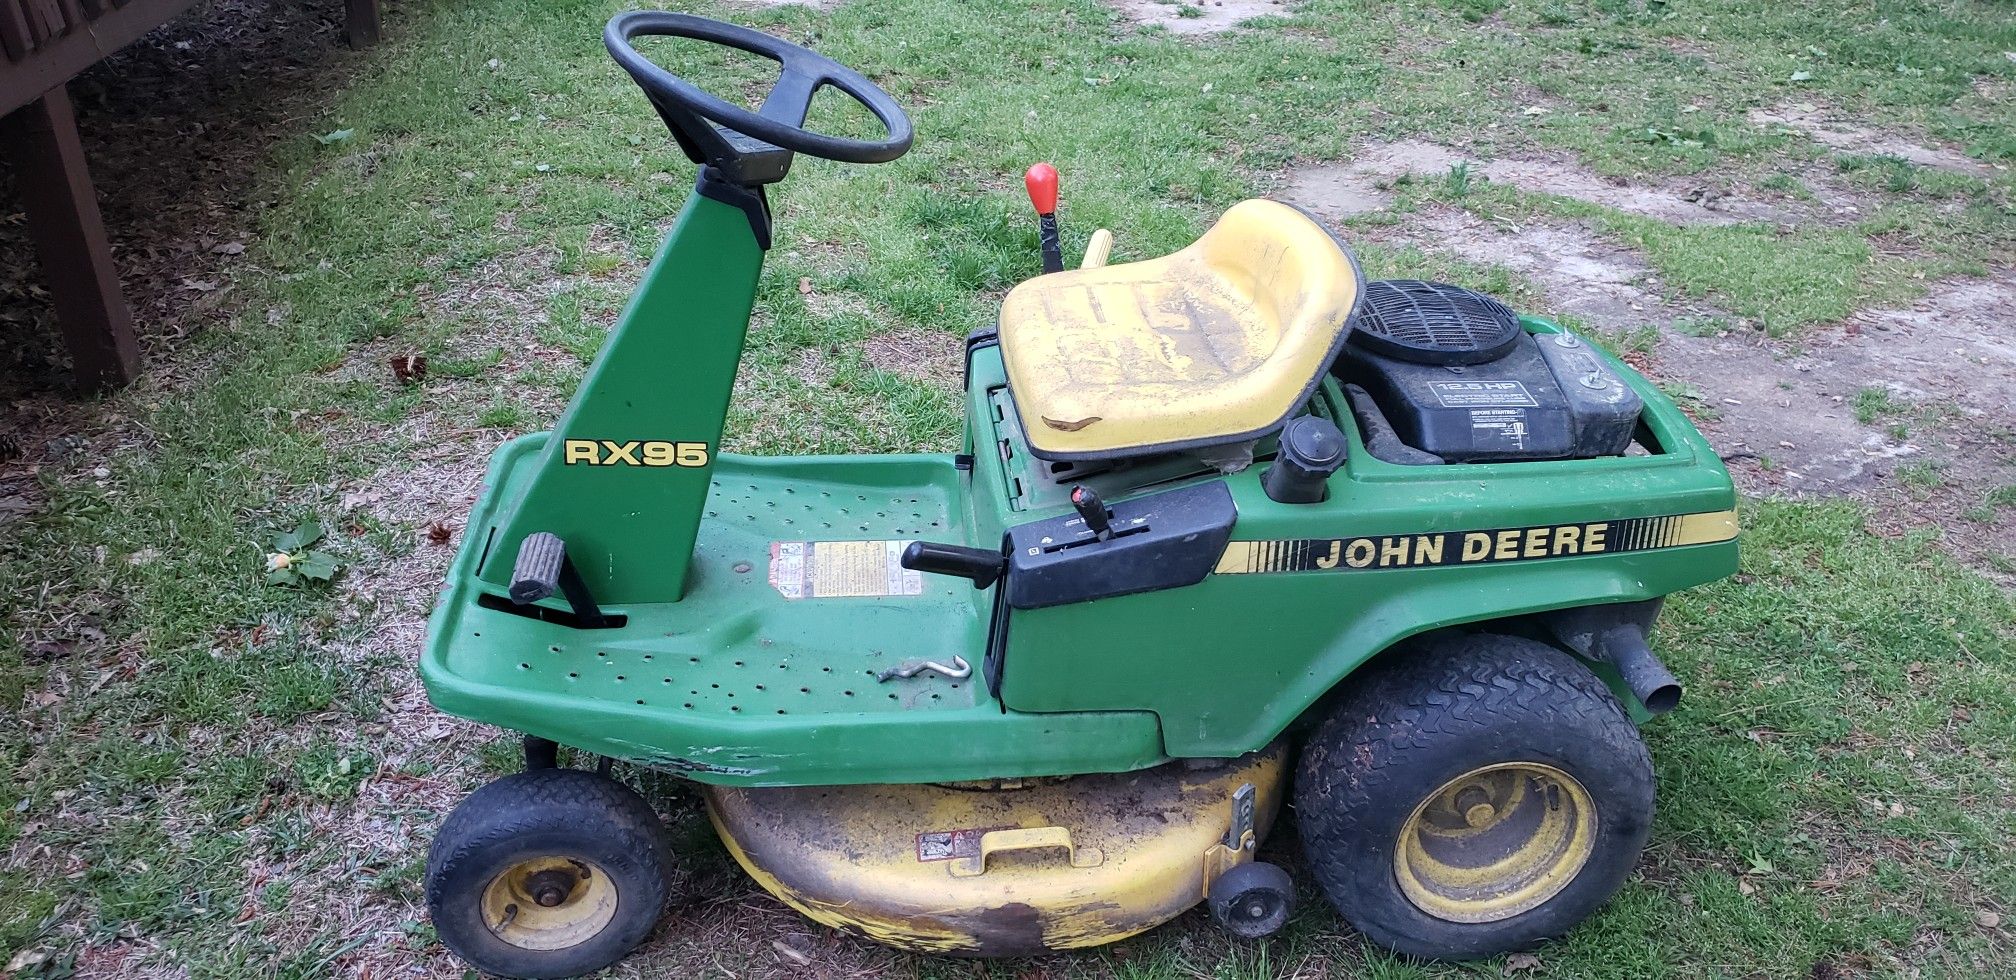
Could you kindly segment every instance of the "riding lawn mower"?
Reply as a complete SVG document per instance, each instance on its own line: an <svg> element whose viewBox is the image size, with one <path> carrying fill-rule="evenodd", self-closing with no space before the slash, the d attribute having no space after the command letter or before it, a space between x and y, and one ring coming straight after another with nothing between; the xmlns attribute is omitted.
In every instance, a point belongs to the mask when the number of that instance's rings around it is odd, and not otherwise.
<svg viewBox="0 0 2016 980"><path fill-rule="evenodd" d="M997 324L966 339L963 447L943 454L759 457L720 452L723 426L773 225L766 187L785 178L795 153L854 164L887 163L910 147L910 120L865 76L773 36L693 16L649 11L617 15L604 39L700 170L692 196L555 430L516 438L497 451L432 623L420 670L435 706L524 736L525 769L479 788L449 815L428 855L425 896L440 939L474 968L511 977L568 977L612 965L648 936L665 905L673 859L652 806L607 773L612 759L696 782L726 850L767 892L815 921L913 951L962 956L1014 956L1103 945L1153 928L1200 904L1232 934L1256 940L1283 928L1296 895L1289 873L1255 854L1288 803L1304 873L1364 938L1408 956L1465 959L1525 948L1569 929L1603 904L1630 872L1650 830L1655 781L1637 725L1675 706L1681 686L1647 644L1663 596L1733 574L1738 551L1733 486L1719 458L1668 397L1585 337L1469 289L1412 280L1366 281L1350 249L1305 212L1267 199L1233 205L1195 243L1162 258L1110 265L1110 233L1096 232L1079 268L1063 269L1053 168L1030 168L1045 270L1006 295ZM632 46L657 35L725 45L778 63L779 79L755 111L710 95ZM830 86L866 107L886 132L876 140L806 130L813 94ZM560 746L601 766L560 767Z"/></svg>

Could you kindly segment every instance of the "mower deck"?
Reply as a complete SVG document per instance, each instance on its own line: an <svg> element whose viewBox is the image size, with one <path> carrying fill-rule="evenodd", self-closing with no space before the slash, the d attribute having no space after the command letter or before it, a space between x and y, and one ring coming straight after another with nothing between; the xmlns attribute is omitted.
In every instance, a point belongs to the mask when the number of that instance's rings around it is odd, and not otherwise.
<svg viewBox="0 0 2016 980"><path fill-rule="evenodd" d="M422 672L436 705L594 752L680 771L702 782L765 786L777 760L790 759L795 781L805 779L807 755L821 757L822 780L835 784L994 778L1055 773L1019 771L1017 744L1034 737L1083 745L1073 771L1127 771L1162 761L1160 731L1151 712L1005 714L979 678L992 595L945 576L905 576L894 560L901 542L920 537L961 539L966 520L954 510L965 475L949 456L762 458L722 455L718 464L682 601L604 606L621 626L583 630L570 625L562 603L516 607L474 575L488 542L467 541L451 575L452 587L435 614ZM470 527L486 527L495 504L529 473L547 436L538 433L500 448ZM930 671L879 681L885 670L928 661L973 670L961 679ZM816 548L846 542L821 560ZM838 570L807 569L818 560Z"/></svg>

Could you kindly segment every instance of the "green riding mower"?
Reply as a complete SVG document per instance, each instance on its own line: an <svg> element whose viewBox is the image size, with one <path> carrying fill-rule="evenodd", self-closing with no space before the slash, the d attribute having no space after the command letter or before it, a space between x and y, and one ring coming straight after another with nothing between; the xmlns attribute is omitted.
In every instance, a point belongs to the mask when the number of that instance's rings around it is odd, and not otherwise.
<svg viewBox="0 0 2016 980"><path fill-rule="evenodd" d="M800 153L855 164L888 162L909 148L912 127L895 102L861 74L773 36L692 16L632 11L611 21L604 40L699 167L696 190L555 431L518 438L498 450L432 623L420 672L441 710L524 734L525 770L478 789L447 818L429 854L425 894L439 937L473 967L515 977L573 976L615 963L649 934L666 902L671 855L652 807L606 774L608 759L670 772L699 783L724 846L763 888L813 920L910 950L966 956L1022 955L1105 944L1152 928L1199 904L1238 937L1268 936L1288 920L1295 891L1287 872L1254 856L1287 801L1308 876L1369 941L1416 957L1473 958L1525 947L1568 930L1603 904L1634 866L1653 815L1653 773L1636 725L1675 706L1681 688L1646 643L1662 596L1733 574L1737 553L1733 487L1720 460L1667 397L1581 336L1454 285L1363 278L1350 250L1304 212L1264 199L1234 205L1195 243L1161 259L1108 265L1102 229L1078 269L1062 269L1052 168L1030 168L1045 270L1006 296L997 324L967 339L964 447L947 454L749 458L718 449L773 219L765 192ZM767 57L782 69L755 111L709 95L632 47L644 35L696 39ZM811 97L829 86L881 121L882 139L839 138L804 128ZM560 745L605 761L598 771L556 766Z"/></svg>

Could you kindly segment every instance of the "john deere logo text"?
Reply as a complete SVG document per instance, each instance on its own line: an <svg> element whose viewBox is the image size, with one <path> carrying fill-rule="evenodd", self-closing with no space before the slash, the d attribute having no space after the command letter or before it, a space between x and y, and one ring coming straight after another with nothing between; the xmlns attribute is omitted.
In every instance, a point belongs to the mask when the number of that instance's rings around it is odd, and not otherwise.
<svg viewBox="0 0 2016 980"><path fill-rule="evenodd" d="M1219 574L1398 568L1459 565L1565 557L1635 551L1725 541L1737 536L1734 512L1710 513L1499 529L1330 539L1230 541L1215 570Z"/></svg>
<svg viewBox="0 0 2016 980"><path fill-rule="evenodd" d="M564 441L564 463L568 465L670 467L705 467L710 461L709 446L703 442L631 441L569 439Z"/></svg>

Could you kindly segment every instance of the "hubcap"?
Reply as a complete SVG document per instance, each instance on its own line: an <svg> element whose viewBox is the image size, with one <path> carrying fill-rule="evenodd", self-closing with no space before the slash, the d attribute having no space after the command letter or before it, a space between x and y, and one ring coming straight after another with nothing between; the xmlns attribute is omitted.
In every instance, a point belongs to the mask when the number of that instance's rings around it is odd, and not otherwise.
<svg viewBox="0 0 2016 980"><path fill-rule="evenodd" d="M501 940L526 950L552 950L570 948L592 939L608 926L616 913L618 894L612 879L595 864L562 857L552 856L529 859L510 866L491 879L482 896L482 912L486 926Z"/></svg>
<svg viewBox="0 0 2016 980"><path fill-rule="evenodd" d="M1504 763L1476 769L1448 782L1420 802L1402 829L1395 850L1395 876L1408 899L1426 914L1451 922L1478 923L1502 920L1536 908L1562 891L1586 865L1593 851L1598 815L1586 789L1566 772L1540 763Z"/></svg>

